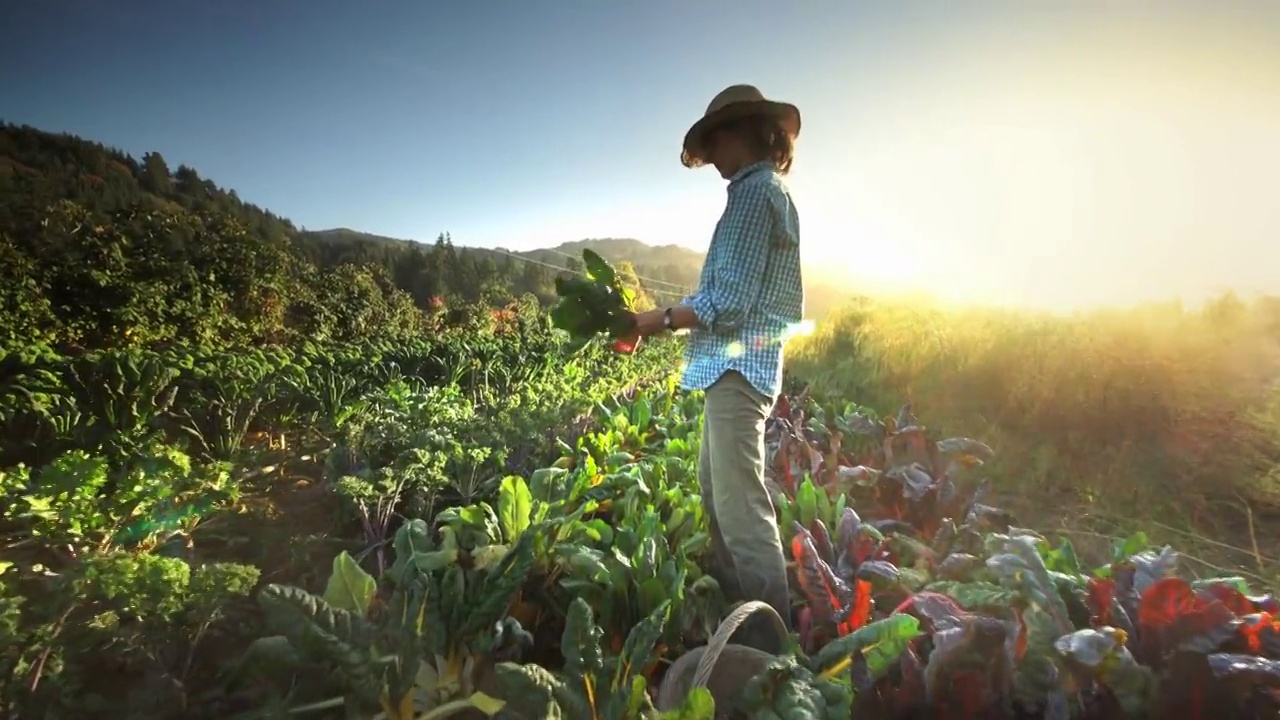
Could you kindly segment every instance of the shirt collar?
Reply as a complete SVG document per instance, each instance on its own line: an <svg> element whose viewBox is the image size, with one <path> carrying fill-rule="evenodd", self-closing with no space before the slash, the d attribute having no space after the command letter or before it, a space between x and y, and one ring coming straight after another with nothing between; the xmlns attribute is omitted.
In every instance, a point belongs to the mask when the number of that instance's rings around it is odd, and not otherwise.
<svg viewBox="0 0 1280 720"><path fill-rule="evenodd" d="M763 160L743 167L730 178L729 185L731 187L747 177L765 169L774 170L776 169L775 165L772 160Z"/></svg>

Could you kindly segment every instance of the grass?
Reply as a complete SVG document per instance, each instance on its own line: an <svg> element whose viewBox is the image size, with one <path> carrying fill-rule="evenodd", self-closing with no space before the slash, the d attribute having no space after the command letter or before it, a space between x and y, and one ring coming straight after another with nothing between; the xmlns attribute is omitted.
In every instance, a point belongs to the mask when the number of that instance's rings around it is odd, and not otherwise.
<svg viewBox="0 0 1280 720"><path fill-rule="evenodd" d="M1063 316L991 309L954 309L922 302L861 299L832 314L812 335L795 340L788 350L788 369L822 394L850 399L886 413L905 400L941 431L984 439L998 451L990 472L1001 494L1053 525L1055 516L1093 523L1081 533L1123 525L1137 529L1146 519L1201 538L1207 554L1219 559L1225 543L1247 555L1231 565L1247 564L1262 527L1275 526L1280 504L1280 298L1265 298L1248 306L1229 295L1194 312L1173 304ZM1189 539L1172 537L1181 548Z"/></svg>

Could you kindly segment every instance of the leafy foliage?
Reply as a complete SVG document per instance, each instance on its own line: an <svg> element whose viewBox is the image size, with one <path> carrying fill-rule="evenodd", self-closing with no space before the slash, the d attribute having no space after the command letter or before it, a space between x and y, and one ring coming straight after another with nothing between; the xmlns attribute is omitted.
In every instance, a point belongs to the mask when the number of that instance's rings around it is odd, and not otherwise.
<svg viewBox="0 0 1280 720"><path fill-rule="evenodd" d="M890 418L850 403L819 403L805 393L781 398L766 427L769 472L789 553L799 628L793 647L748 681L728 708L696 689L680 708L659 714L650 699L670 660L709 640L727 604L705 567L709 533L697 483L703 398L674 389L674 346L658 342L622 359L582 338L612 331L620 308L645 306L635 272L597 243L579 246L589 278L561 282L565 303L548 318L539 304L555 300L550 274L439 240L431 247L340 233L304 233L152 152L140 161L82 141L6 126L0 138L0 522L0 708L12 717L287 717L438 718L447 716L613 718L968 718L1273 717L1280 708L1280 604L1234 577L1191 579L1172 548L1152 548L1141 534L1117 542L1109 559L1091 565L1066 541L1051 542L994 505L982 472L1002 463L988 444L963 436L937 438L906 406ZM1063 407L1096 424L1062 442L1151 439L1125 412L1098 409L1090 398L1051 409L1003 391L996 426L1012 417L1050 433ZM875 362L877 386L847 397L913 396L933 408L982 395L983 384L913 386L919 361ZM312 534L280 521L309 495L324 500ZM1130 407L1163 412L1140 393L1123 395ZM1105 389L1128 388L1135 375L1115 371ZM1007 383L1011 368L971 362ZM1072 373L1093 369L1068 357Z"/></svg>
<svg viewBox="0 0 1280 720"><path fill-rule="evenodd" d="M1210 579L1193 584L1177 575L1177 556L1171 548L1148 550L1142 541L1118 544L1114 561L1097 569L1084 567L1069 542L1052 545L1036 532L1015 526L1013 516L982 502L986 486L964 478L992 454L984 444L965 438L934 440L907 408L883 420L856 410L837 416L819 412L802 398L789 398L771 421L774 466L784 492L779 511L791 521L797 595L802 604L802 644L822 654L879 623L906 616L919 622L920 634L878 648L875 664L868 658L847 665L855 716L910 717L937 707L956 717L1209 717L1206 713L1227 711L1234 717L1259 717L1278 710L1276 685L1265 678L1278 645L1271 596L1251 598L1238 581ZM813 683L793 665L779 665L773 686L813 712L818 695L785 688ZM834 540L823 518L839 517ZM796 457L804 458L799 482L795 482ZM843 503L863 509L868 520Z"/></svg>
<svg viewBox="0 0 1280 720"><path fill-rule="evenodd" d="M811 333L787 345L788 370L824 399L853 399L886 414L906 399L927 408L935 429L949 433L976 432L1002 452L990 469L1000 491L1055 499L1055 505L1106 504L1105 513L1194 528L1224 541L1224 532L1240 523L1238 495L1261 507L1273 505L1280 496L1273 469L1280 454L1280 416L1276 412L1276 344L1280 339L1280 298L1265 295L1249 302L1228 293L1196 309L1178 302L1059 315L981 308L957 308L929 302L865 297L848 303Z"/></svg>
<svg viewBox="0 0 1280 720"><path fill-rule="evenodd" d="M586 269L586 277L559 277L556 281L556 292L560 299L549 314L555 326L568 332L575 342L584 343L603 333L619 338L631 330L631 312L635 305L635 292L623 284L619 275L611 265L591 250L583 250L583 262Z"/></svg>
<svg viewBox="0 0 1280 720"><path fill-rule="evenodd" d="M403 642L366 638L356 618L395 637L383 615L401 601L396 594L355 604L369 593L358 559L372 552L384 589L397 587L383 558L393 545L397 560L405 546L403 516L487 498L500 486L505 490L492 523L513 543L534 523L532 490L510 472L526 472L555 454L558 440L607 396L669 370L670 351L655 344L624 361L598 348L552 363L560 344L547 323L522 321L514 330L446 334L438 339L339 347L307 345L236 352L209 348L121 349L72 356L38 349L6 357L0 416L18 442L0 446L11 460L0 472L5 593L0 615L13 652L2 656L8 711L21 714L133 713L149 718L190 702L216 717L272 694L274 673L318 664L320 685L349 689L337 704L381 708L383 692L410 704L461 702L460 679L477 675L466 666L501 613L492 606L471 623L468 638L451 653L425 653L390 674L382 661ZM242 602L257 580L207 582L206 568L243 566L202 562L210 552L263 544L253 537L224 539L223 522L245 511L238 501L268 492L275 461L315 455L313 476L338 499L340 512L363 527L363 543L338 556L328 609L297 589L270 589L258 611ZM266 620L280 627L280 636L264 638L237 671L218 676L217 670ZM453 597L460 567L440 565L447 588L423 597ZM527 644L519 625L504 621L501 643ZM504 552L495 546L476 556L489 568ZM272 552L266 547L232 555L252 560ZM44 441L24 444L32 427ZM470 353L480 353L493 362L481 366ZM306 694L315 687L303 682L294 692ZM107 661L114 676L95 669ZM296 447L286 455L285 433ZM507 594L490 595L505 607Z"/></svg>

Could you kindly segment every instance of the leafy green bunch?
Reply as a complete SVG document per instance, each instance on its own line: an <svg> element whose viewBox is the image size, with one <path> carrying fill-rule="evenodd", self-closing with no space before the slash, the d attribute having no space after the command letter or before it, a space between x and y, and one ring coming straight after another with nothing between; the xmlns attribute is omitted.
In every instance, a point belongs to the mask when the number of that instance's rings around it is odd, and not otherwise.
<svg viewBox="0 0 1280 720"><path fill-rule="evenodd" d="M583 261L586 271L585 276L558 277L555 282L555 288L560 300L551 310L553 326L569 333L575 344L581 346L603 333L607 333L615 339L622 338L633 329L632 308L635 302L635 292L623 285L614 268L597 253L583 249Z"/></svg>

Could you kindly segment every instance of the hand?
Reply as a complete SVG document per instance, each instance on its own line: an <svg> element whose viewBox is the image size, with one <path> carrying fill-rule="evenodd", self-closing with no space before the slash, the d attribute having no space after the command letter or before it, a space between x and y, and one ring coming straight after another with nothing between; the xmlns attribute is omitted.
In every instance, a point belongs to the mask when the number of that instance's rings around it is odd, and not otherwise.
<svg viewBox="0 0 1280 720"><path fill-rule="evenodd" d="M661 309L656 309L638 313L634 315L634 328L637 335L644 337L658 334L664 331L666 327L664 320L665 311Z"/></svg>

